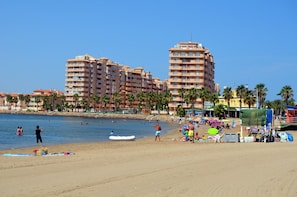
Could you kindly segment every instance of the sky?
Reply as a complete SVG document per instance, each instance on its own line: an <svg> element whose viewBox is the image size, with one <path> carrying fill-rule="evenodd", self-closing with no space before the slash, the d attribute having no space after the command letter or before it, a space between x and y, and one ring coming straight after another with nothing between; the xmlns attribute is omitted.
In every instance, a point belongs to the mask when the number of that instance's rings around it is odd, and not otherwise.
<svg viewBox="0 0 297 197"><path fill-rule="evenodd" d="M215 83L220 84L222 93L224 85L233 89L240 85L245 85L252 89L258 84L263 83L268 90L266 100L282 99L277 95L285 85L290 85L294 92L294 99L297 100L297 0L250 0L246 1L230 0L212 0L208 1L196 0L152 0L148 1L130 0L53 0L49 1L31 0L1 0L0 12L0 92L25 94L30 93L37 89L55 89L65 91L66 61L80 55L88 54L96 58L106 57L115 62L135 68L141 66L146 71L151 72L154 78L167 79L169 70L169 49L178 43L190 41L200 43L212 52L215 62Z"/></svg>

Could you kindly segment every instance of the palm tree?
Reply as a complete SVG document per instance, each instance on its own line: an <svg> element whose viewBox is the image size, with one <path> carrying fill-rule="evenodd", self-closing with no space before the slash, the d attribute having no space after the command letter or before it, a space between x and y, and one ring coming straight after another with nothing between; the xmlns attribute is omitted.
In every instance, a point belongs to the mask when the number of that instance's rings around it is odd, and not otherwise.
<svg viewBox="0 0 297 197"><path fill-rule="evenodd" d="M108 94L104 94L102 98L102 102L104 103L104 108L106 112L106 107L107 105L110 101L110 96L109 98Z"/></svg>
<svg viewBox="0 0 297 197"><path fill-rule="evenodd" d="M24 99L25 99L23 94L20 94L19 93L18 98L20 101L20 107L22 108L23 107L23 103Z"/></svg>
<svg viewBox="0 0 297 197"><path fill-rule="evenodd" d="M184 88L182 88L178 90L178 93L181 98L182 102L181 100L181 106L183 106L184 100L184 98L186 91Z"/></svg>
<svg viewBox="0 0 297 197"><path fill-rule="evenodd" d="M89 110L89 104L86 98L83 98L80 103L81 103L81 107L82 106L84 110Z"/></svg>
<svg viewBox="0 0 297 197"><path fill-rule="evenodd" d="M163 109L163 102L162 104L163 98L163 94L158 92L154 93L153 94L153 99L152 99L155 103L155 108L158 112L158 114L160 114L160 110Z"/></svg>
<svg viewBox="0 0 297 197"><path fill-rule="evenodd" d="M19 100L18 97L12 97L12 102L14 103L15 109Z"/></svg>
<svg viewBox="0 0 297 197"><path fill-rule="evenodd" d="M202 101L202 109L204 109L204 102L209 99L210 96L210 92L207 88L203 87L199 89L198 90L198 96Z"/></svg>
<svg viewBox="0 0 297 197"><path fill-rule="evenodd" d="M209 95L211 96L209 98L210 102L212 102L214 107L217 105L215 104L219 102L219 94L217 93L213 93Z"/></svg>
<svg viewBox="0 0 297 197"><path fill-rule="evenodd" d="M251 90L247 90L247 92L245 94L243 99L245 104L247 104L249 108L250 109L252 105L254 105L256 103L256 99L252 91Z"/></svg>
<svg viewBox="0 0 297 197"><path fill-rule="evenodd" d="M294 97L293 90L291 87L292 86L287 85L286 86L285 85L277 95L280 95L284 100L287 106L288 106L289 102L290 99Z"/></svg>
<svg viewBox="0 0 297 197"><path fill-rule="evenodd" d="M258 84L257 84L255 88L256 93L257 95L258 101L257 105L258 103L258 108L263 108L263 107L266 97L268 89L264 86L266 85L262 83Z"/></svg>
<svg viewBox="0 0 297 197"><path fill-rule="evenodd" d="M49 96L45 95L47 96L45 96L42 98L43 102L43 108L47 110L47 111L52 108L52 106L49 102L49 98L50 100Z"/></svg>
<svg viewBox="0 0 297 197"><path fill-rule="evenodd" d="M63 110L64 112L66 98L65 95L61 95L59 98L59 99L61 103L61 107L60 107L62 112Z"/></svg>
<svg viewBox="0 0 297 197"><path fill-rule="evenodd" d="M196 101L198 98L199 94L197 89L193 88L189 89L185 94L185 99L186 103L191 104L192 112L193 116L194 114L194 108Z"/></svg>
<svg viewBox="0 0 297 197"><path fill-rule="evenodd" d="M219 117L219 119L223 119L221 118L225 117L225 112L226 108L225 110L226 106L224 105L220 104L214 107L214 111L215 115Z"/></svg>
<svg viewBox="0 0 297 197"><path fill-rule="evenodd" d="M228 108L228 116L230 116L229 112L230 106L230 101L233 97L233 95L231 87L225 87L223 92L223 96L224 98L227 102Z"/></svg>
<svg viewBox="0 0 297 197"><path fill-rule="evenodd" d="M129 103L129 108L131 109L133 105L133 103L135 100L135 96L131 93L127 95L127 100Z"/></svg>
<svg viewBox="0 0 297 197"><path fill-rule="evenodd" d="M119 111L118 110L119 103L121 103L122 99L120 94L118 93L120 92L114 92L112 96L112 99L115 105L115 111Z"/></svg>
<svg viewBox="0 0 297 197"><path fill-rule="evenodd" d="M163 94L162 99L163 99L162 101L163 105L167 111L167 114L169 114L169 102L172 101L173 97L170 91L168 90L166 90Z"/></svg>
<svg viewBox="0 0 297 197"><path fill-rule="evenodd" d="M6 97L6 101L10 104L10 108L11 110L11 105L13 102L13 97L11 95L7 95Z"/></svg>
<svg viewBox="0 0 297 197"><path fill-rule="evenodd" d="M151 91L149 91L145 93L146 105L148 110L150 111L152 107L152 104L154 100L153 96L153 92Z"/></svg>
<svg viewBox="0 0 297 197"><path fill-rule="evenodd" d="M50 110L55 110L56 106L55 105L56 99L57 101L57 93L56 92L52 92L50 96L52 103L51 102L52 106L52 109Z"/></svg>
<svg viewBox="0 0 297 197"><path fill-rule="evenodd" d="M37 111L39 111L39 104L41 101L41 100L40 96L36 96L34 97L35 101L36 105L37 103Z"/></svg>
<svg viewBox="0 0 297 197"><path fill-rule="evenodd" d="M76 93L73 95L73 99L75 103L75 107L77 110L78 106L78 103L79 97L78 93Z"/></svg>
<svg viewBox="0 0 297 197"><path fill-rule="evenodd" d="M236 94L238 98L239 96L240 107L240 111L242 107L242 100L244 96L245 95L247 90L245 86L243 85L239 85L236 89Z"/></svg>
<svg viewBox="0 0 297 197"><path fill-rule="evenodd" d="M275 100L271 102L271 108L275 109L274 110L274 113L278 115L281 115L286 109L286 103L283 101L279 99L277 100Z"/></svg>
<svg viewBox="0 0 297 197"><path fill-rule="evenodd" d="M31 98L30 99L30 95L25 95L24 98L24 99L25 102L27 109L30 102Z"/></svg>
<svg viewBox="0 0 297 197"><path fill-rule="evenodd" d="M93 108L96 113L96 109L97 107L96 106L98 102L100 99L99 95L95 93L96 94L92 94L91 99L91 100L93 107Z"/></svg>
<svg viewBox="0 0 297 197"><path fill-rule="evenodd" d="M136 96L139 103L138 104L140 110L142 110L143 106L143 103L145 99L145 95L144 92L139 92L139 94L138 92Z"/></svg>

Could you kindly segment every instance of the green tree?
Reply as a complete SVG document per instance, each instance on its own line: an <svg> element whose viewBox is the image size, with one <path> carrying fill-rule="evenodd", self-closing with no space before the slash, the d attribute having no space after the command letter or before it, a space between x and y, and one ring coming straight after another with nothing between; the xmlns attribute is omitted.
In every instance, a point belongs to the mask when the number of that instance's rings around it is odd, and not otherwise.
<svg viewBox="0 0 297 197"><path fill-rule="evenodd" d="M289 105L289 100L294 97L293 88L292 90L291 86L287 85L286 86L285 85L277 95L282 97L284 100L287 106Z"/></svg>
<svg viewBox="0 0 297 197"><path fill-rule="evenodd" d="M213 106L216 106L216 103L220 102L219 101L219 94L217 93L214 93L210 94L209 100L211 100L209 101L213 103Z"/></svg>
<svg viewBox="0 0 297 197"><path fill-rule="evenodd" d="M23 108L23 103L25 99L25 98L23 94L19 94L18 97L18 98L20 102L20 107Z"/></svg>
<svg viewBox="0 0 297 197"><path fill-rule="evenodd" d="M257 99L258 103L256 104L258 104L258 108L263 108L264 106L264 102L265 102L268 89L264 86L266 85L262 83L258 84L257 84L254 90L256 91L257 98L258 100Z"/></svg>
<svg viewBox="0 0 297 197"><path fill-rule="evenodd" d="M243 85L239 85L236 89L236 94L238 98L239 96L240 107L240 111L242 107L242 104L244 96L245 95L247 90L245 86Z"/></svg>
<svg viewBox="0 0 297 197"><path fill-rule="evenodd" d="M30 95L25 95L24 98L25 104L27 108L31 100Z"/></svg>
<svg viewBox="0 0 297 197"><path fill-rule="evenodd" d="M73 99L75 104L75 109L78 109L78 105L79 97L78 93L76 93L73 95Z"/></svg>
<svg viewBox="0 0 297 197"><path fill-rule="evenodd" d="M182 88L178 90L178 94L181 98L181 106L183 107L185 92L186 94L186 89Z"/></svg>
<svg viewBox="0 0 297 197"><path fill-rule="evenodd" d="M131 109L133 105L134 101L135 103L135 98L134 94L131 93L127 95L127 100L129 103L129 108Z"/></svg>
<svg viewBox="0 0 297 197"><path fill-rule="evenodd" d="M56 109L56 108L55 104L58 96L56 92L52 92L50 96L51 104L51 109L52 111Z"/></svg>
<svg viewBox="0 0 297 197"><path fill-rule="evenodd" d="M13 96L12 99L13 104L14 102L14 104L15 109L19 100L18 97Z"/></svg>
<svg viewBox="0 0 297 197"><path fill-rule="evenodd" d="M147 109L150 111L152 108L153 103L154 99L154 95L152 91L149 91L145 93L145 97Z"/></svg>
<svg viewBox="0 0 297 197"><path fill-rule="evenodd" d="M185 99L186 103L191 104L192 112L193 115L194 113L194 107L199 95L198 90L194 88L192 88L188 90L185 95Z"/></svg>
<svg viewBox="0 0 297 197"><path fill-rule="evenodd" d="M65 95L61 95L59 98L60 102L60 106L59 106L61 111L64 111L66 98Z"/></svg>
<svg viewBox="0 0 297 197"><path fill-rule="evenodd" d="M167 112L168 115L169 113L169 102L171 102L173 98L173 97L170 91L169 90L165 90L167 91L163 92L162 97L162 103L164 108L163 107L163 111L165 109Z"/></svg>
<svg viewBox="0 0 297 197"><path fill-rule="evenodd" d="M155 92L157 93L153 93L152 98L152 99L155 103L155 108L158 112L158 114L160 114L160 110L164 109L163 108L163 101L162 103L163 99L163 94L161 93Z"/></svg>
<svg viewBox="0 0 297 197"><path fill-rule="evenodd" d="M177 116L184 117L185 117L186 113L184 109L181 105L178 105L176 109L176 112Z"/></svg>
<svg viewBox="0 0 297 197"><path fill-rule="evenodd" d="M215 116L219 117L219 119L221 119L225 117L226 106L221 104L217 105L214 107L214 112Z"/></svg>
<svg viewBox="0 0 297 197"><path fill-rule="evenodd" d="M118 111L119 106L120 102L121 104L122 98L119 92L115 92L114 94L113 92L112 99L115 105L115 111Z"/></svg>
<svg viewBox="0 0 297 197"><path fill-rule="evenodd" d="M83 98L80 103L81 103L81 107L82 106L84 110L89 110L90 106L89 108L89 104L86 98Z"/></svg>
<svg viewBox="0 0 297 197"><path fill-rule="evenodd" d="M52 109L52 106L50 102L50 97L46 95L47 96L45 96L42 98L43 102L43 108L47 110L48 111L50 109Z"/></svg>
<svg viewBox="0 0 297 197"><path fill-rule="evenodd" d="M92 105L95 112L97 111L96 108L97 110L97 105L100 99L99 95L95 93L96 94L92 94L91 99Z"/></svg>
<svg viewBox="0 0 297 197"><path fill-rule="evenodd" d="M271 104L271 108L274 109L274 113L278 115L280 115L284 113L286 109L286 103L283 101L279 99L272 101Z"/></svg>
<svg viewBox="0 0 297 197"><path fill-rule="evenodd" d="M34 96L35 103L37 104L37 111L39 111L39 104L41 101L41 100L40 96Z"/></svg>
<svg viewBox="0 0 297 197"><path fill-rule="evenodd" d="M109 98L108 94L104 94L102 98L102 103L103 101L105 112L106 110L107 105L110 101L110 96Z"/></svg>
<svg viewBox="0 0 297 197"><path fill-rule="evenodd" d="M251 90L247 90L246 94L245 94L243 99L245 104L247 104L249 108L250 109L252 105L254 105L256 103L256 99L252 91Z"/></svg>
<svg viewBox="0 0 297 197"><path fill-rule="evenodd" d="M143 106L143 102L145 101L145 96L144 92L141 92L137 93L137 94L136 98L137 96L139 110L142 110Z"/></svg>
<svg viewBox="0 0 297 197"><path fill-rule="evenodd" d="M233 93L231 87L225 87L223 91L223 96L226 101L227 101L228 109L228 116L230 116L229 112L230 108L230 101L233 97Z"/></svg>
<svg viewBox="0 0 297 197"><path fill-rule="evenodd" d="M198 96L202 101L202 109L204 109L204 102L208 100L209 100L210 96L210 91L205 87L201 87L203 88L198 89Z"/></svg>
<svg viewBox="0 0 297 197"><path fill-rule="evenodd" d="M13 102L13 97L10 95L6 95L6 100L11 106ZM11 108L10 107L10 109L11 109Z"/></svg>

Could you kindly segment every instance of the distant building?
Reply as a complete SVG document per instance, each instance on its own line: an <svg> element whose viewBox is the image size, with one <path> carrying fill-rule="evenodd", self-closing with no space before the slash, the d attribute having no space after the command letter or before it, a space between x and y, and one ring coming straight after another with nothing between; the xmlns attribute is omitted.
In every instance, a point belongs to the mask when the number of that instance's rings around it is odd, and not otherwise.
<svg viewBox="0 0 297 197"><path fill-rule="evenodd" d="M47 90L41 89L37 89L39 90L34 90L33 93L29 94L9 93L11 94L4 93L0 93L0 110L4 110L25 111L45 111L45 105L44 105L46 101L45 97L48 97L48 102L52 102L47 104L60 104L61 102L60 98L65 94L61 91L53 89ZM9 103L7 100L8 96L12 97L14 102ZM53 96L54 94L56 97L55 101L51 101L54 100L49 98ZM28 103L25 99L28 95L29 101ZM51 108L56 109L56 106L51 106Z"/></svg>
<svg viewBox="0 0 297 197"><path fill-rule="evenodd" d="M169 73L168 88L173 95L173 99L169 106L171 110L176 109L178 105L182 105L183 103L183 108L187 109L191 106L183 102L181 97L179 94L179 90L183 88L187 90L193 88L199 89L203 87L207 88L211 93L215 92L214 73L215 63L212 55L209 50L205 48L202 44L195 42L180 42L173 47L169 49ZM201 99L197 99L197 101L194 107L197 108L202 108L202 103Z"/></svg>
<svg viewBox="0 0 297 197"><path fill-rule="evenodd" d="M96 94L101 98L105 95L111 96L116 93L120 94L122 99L119 107L124 108L128 108L129 104L127 100L127 95L132 94L136 97L139 92L146 92L150 91L155 92L161 91L167 86L157 78L153 78L151 73L144 71L144 69L140 67L133 69L129 67L112 61L105 57L99 58L95 58L89 55L84 55L82 56L78 56L73 59L68 59L66 66L66 73L65 90L66 102L75 105L74 95L77 94L80 101L85 98L90 104L92 95ZM116 106L110 98L109 108L113 108ZM133 102L133 107L137 107L137 103Z"/></svg>
<svg viewBox="0 0 297 197"><path fill-rule="evenodd" d="M234 98L230 99L230 108L236 108L239 112L240 108L240 97L237 96L236 92L235 88L233 91L232 89L232 97ZM224 99L224 96L219 96L219 102L216 104L220 104L228 106L228 104L227 100ZM249 108L248 104L244 103L244 98L242 98L241 101L242 101L241 108L243 109L247 109ZM253 108L257 108L256 105L257 105L255 101L255 104L250 107Z"/></svg>

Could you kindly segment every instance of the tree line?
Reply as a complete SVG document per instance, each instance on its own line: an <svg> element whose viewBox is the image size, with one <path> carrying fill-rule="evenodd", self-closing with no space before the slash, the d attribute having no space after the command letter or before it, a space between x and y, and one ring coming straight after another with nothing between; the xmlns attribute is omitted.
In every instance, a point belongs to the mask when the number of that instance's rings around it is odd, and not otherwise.
<svg viewBox="0 0 297 197"><path fill-rule="evenodd" d="M101 97L97 94L92 94L90 98L82 98L77 94L72 95L74 103L70 103L66 102L66 97L63 95L58 95L54 91L51 95L41 96L38 95L33 97L33 98L38 107L48 111L52 111L56 110L61 111L77 111L82 109L87 111L91 109L95 111L102 109L106 111L111 108L115 111L125 108L122 102L124 98L118 91L110 95L105 94ZM268 90L265 84L261 83L256 85L254 89L250 90L243 85L240 85L235 89L237 98L239 98L240 110L242 107L242 103L247 104L249 108L257 103L257 108L269 108L274 109L274 114L282 114L288 105L295 106L295 103L293 89L288 85L284 86L277 95L283 98L272 101L266 100ZM195 105L197 103L197 99L201 99L202 105L202 109L204 109L204 102L208 101L212 103L214 108L214 112L216 116L223 116L225 112L230 110L230 102L233 97L233 92L231 87L225 87L222 93L223 97L227 103L227 106L221 105L222 104L216 105L219 101L220 94L211 92L205 87L198 89L194 88L188 89L183 88L178 90L178 94L181 99L180 104L175 108L177 115L184 116L185 114L184 103L194 111ZM164 110L169 114L169 104L172 100L173 96L169 90L162 92L154 92L150 91L146 92L139 92L135 95L131 93L126 96L125 100L130 109L140 111L144 109L161 111ZM27 108L32 98L28 95L19 94L18 97L9 95L6 96L6 101L12 105L16 105L20 100ZM42 102L42 106L38 105Z"/></svg>

